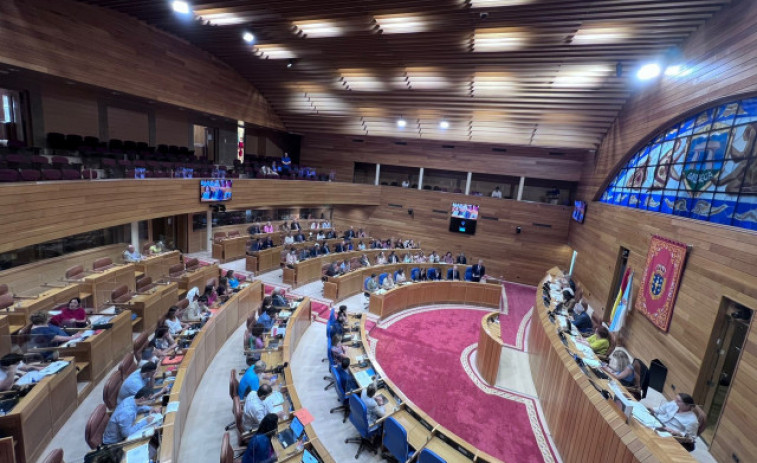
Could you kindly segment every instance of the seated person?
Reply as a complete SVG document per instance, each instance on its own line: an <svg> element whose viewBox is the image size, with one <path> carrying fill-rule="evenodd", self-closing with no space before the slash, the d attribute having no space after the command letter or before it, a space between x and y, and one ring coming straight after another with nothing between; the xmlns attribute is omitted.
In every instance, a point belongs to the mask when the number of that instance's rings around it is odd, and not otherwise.
<svg viewBox="0 0 757 463"><path fill-rule="evenodd" d="M306 241L306 237L301 231L297 233L294 238L295 238L295 242L304 242Z"/></svg>
<svg viewBox="0 0 757 463"><path fill-rule="evenodd" d="M30 317L32 327L30 332L31 336L31 344L34 348L43 349L49 349L42 352L43 357L47 360L53 358L54 350L50 349L68 341L81 338L83 332L79 332L72 336L69 336L68 333L59 327L53 325L49 325L48 320L48 314L43 312L35 312Z"/></svg>
<svg viewBox="0 0 757 463"><path fill-rule="evenodd" d="M196 287L192 287L189 291L186 296L189 302L186 310L182 314L181 319L186 322L200 322L210 314L206 306L200 302L199 289Z"/></svg>
<svg viewBox="0 0 757 463"><path fill-rule="evenodd" d="M152 415L143 420L135 423L138 413L161 413L160 407L155 407L151 408L147 405L153 401L150 397L152 392L150 387L144 387L137 392L133 397L126 397L120 402L112 414L103 435L103 444L108 445L124 441L127 437L148 426L153 422L154 418Z"/></svg>
<svg viewBox="0 0 757 463"><path fill-rule="evenodd" d="M344 247L343 243L339 242L341 243L336 243L335 246L334 252L339 253L346 251L346 250Z"/></svg>
<svg viewBox="0 0 757 463"><path fill-rule="evenodd" d="M428 262L431 263L439 263L440 261L440 257L435 250L429 255L428 260Z"/></svg>
<svg viewBox="0 0 757 463"><path fill-rule="evenodd" d="M370 278L366 283L365 287L366 291L370 292L374 292L379 289L378 288L378 283L376 274L372 274Z"/></svg>
<svg viewBox="0 0 757 463"><path fill-rule="evenodd" d="M284 239L284 243L285 245L289 245L294 243L294 237L290 231Z"/></svg>
<svg viewBox="0 0 757 463"><path fill-rule="evenodd" d="M159 241L155 243L154 243L150 246L148 250L150 254L151 255L155 255L160 253L163 252L163 247L162 243Z"/></svg>
<svg viewBox="0 0 757 463"><path fill-rule="evenodd" d="M271 295L272 305L276 307L288 307L288 303L286 299L283 295L281 290L277 289L274 289Z"/></svg>
<svg viewBox="0 0 757 463"><path fill-rule="evenodd" d="M246 349L255 350L265 349L265 343L264 336L265 330L262 324L256 323L250 328L244 341L244 345ZM252 358L254 363L260 360L260 354L255 355L248 358Z"/></svg>
<svg viewBox="0 0 757 463"><path fill-rule="evenodd" d="M635 373L630 359L624 350L618 349L614 349L610 355L608 364L601 367L607 374L620 382L625 386L630 387L635 385Z"/></svg>
<svg viewBox="0 0 757 463"><path fill-rule="evenodd" d="M251 235L258 234L262 231L261 230L259 223L256 223L247 228L247 233Z"/></svg>
<svg viewBox="0 0 757 463"><path fill-rule="evenodd" d="M365 243L361 240L362 241L359 241L357 248L358 250L363 251L367 248L366 247Z"/></svg>
<svg viewBox="0 0 757 463"><path fill-rule="evenodd" d="M274 247L274 244L272 238L269 236L268 236L264 239L263 244L263 249L266 249Z"/></svg>
<svg viewBox="0 0 757 463"><path fill-rule="evenodd" d="M586 303L582 301L573 307L574 315L572 321L581 334L588 334L593 331L593 327L592 323L591 318L586 311Z"/></svg>
<svg viewBox="0 0 757 463"><path fill-rule="evenodd" d="M165 326L168 327L169 331L171 335L176 335L181 333L188 325L180 321L177 316L178 309L175 305L169 308L169 309L166 315L165 322Z"/></svg>
<svg viewBox="0 0 757 463"><path fill-rule="evenodd" d="M384 398L381 396L376 396L377 389L375 382L367 386L361 393L361 399L364 403L367 409L368 424L372 425L377 420L385 415L384 402Z"/></svg>
<svg viewBox="0 0 757 463"><path fill-rule="evenodd" d="M696 437L699 425L698 419L694 409L696 406L694 400L689 394L683 393L679 393L673 401L666 402L655 409L648 408L663 426L664 430L678 436L683 436Z"/></svg>
<svg viewBox="0 0 757 463"><path fill-rule="evenodd" d="M257 318L257 323L263 325L265 331L270 331L274 325L275 310L272 308L266 311L262 311L261 315Z"/></svg>
<svg viewBox="0 0 757 463"><path fill-rule="evenodd" d="M454 263L454 259L452 254L449 250L442 259L442 263L443 262L447 264L452 264Z"/></svg>
<svg viewBox="0 0 757 463"><path fill-rule="evenodd" d="M215 290L212 284L210 284L205 286L204 294L202 295L200 300L208 307L212 307L219 300L218 295Z"/></svg>
<svg viewBox="0 0 757 463"><path fill-rule="evenodd" d="M467 263L467 259L463 252L461 251L456 260L456 263L466 265Z"/></svg>
<svg viewBox="0 0 757 463"><path fill-rule="evenodd" d="M349 357L346 357L341 360L340 368L337 368L337 379L342 389L346 393L358 389L359 387L357 383L351 373L349 369L350 361Z"/></svg>
<svg viewBox="0 0 757 463"><path fill-rule="evenodd" d="M270 439L276 434L278 427L278 415L271 413L264 416L258 428L251 438L242 457L241 463L275 463L278 459Z"/></svg>
<svg viewBox="0 0 757 463"><path fill-rule="evenodd" d="M227 279L224 277L220 277L218 281L218 285L215 291L218 296L218 300L222 303L226 302L232 294L231 288L230 290Z"/></svg>
<svg viewBox="0 0 757 463"><path fill-rule="evenodd" d="M340 265L339 270L342 275L351 271L350 263L349 259L345 259Z"/></svg>
<svg viewBox="0 0 757 463"><path fill-rule="evenodd" d="M287 253L286 258L286 266L289 268L294 268L295 264L298 263L299 259L297 258L296 251L295 249L292 249Z"/></svg>
<svg viewBox="0 0 757 463"><path fill-rule="evenodd" d="M21 354L13 353L9 353L0 358L0 392L7 391L11 389L16 380L16 376L31 370L39 370L43 368L42 366L30 365L26 365L23 361L23 357Z"/></svg>
<svg viewBox="0 0 757 463"><path fill-rule="evenodd" d="M316 236L316 240L320 241L325 239L325 233L324 235L323 231L319 230Z"/></svg>
<svg viewBox="0 0 757 463"><path fill-rule="evenodd" d="M325 274L329 277L335 277L341 274L337 265L336 262L332 262L329 266Z"/></svg>
<svg viewBox="0 0 757 463"><path fill-rule="evenodd" d="M450 277L451 280L460 280L460 273L458 269L458 267L455 263L455 265L453 265L452 270Z"/></svg>
<svg viewBox="0 0 757 463"><path fill-rule="evenodd" d="M253 252L257 252L263 249L263 246L261 241L259 237L252 242L248 248L248 252L253 253Z"/></svg>
<svg viewBox="0 0 757 463"><path fill-rule="evenodd" d="M151 362L147 362L138 369L131 373L123 382L119 391L117 401L119 403L128 397L136 395L142 388L150 388L150 399L155 399L169 390L166 385L156 393L151 393L154 386L154 379L157 369L157 365Z"/></svg>
<svg viewBox="0 0 757 463"><path fill-rule="evenodd" d="M610 342L609 341L610 334L607 328L603 326L599 326L595 329L595 333L584 339L579 337L576 341L589 345L596 354L601 355L605 355L609 349Z"/></svg>
<svg viewBox="0 0 757 463"><path fill-rule="evenodd" d="M311 254L309 249L305 247L304 247L300 249L298 257L298 261L302 261L311 258Z"/></svg>
<svg viewBox="0 0 757 463"><path fill-rule="evenodd" d="M230 289L235 290L239 288L239 284L240 284L239 280L235 277L234 272L233 270L228 270L226 273L225 277L227 281L227 283Z"/></svg>
<svg viewBox="0 0 757 463"><path fill-rule="evenodd" d="M270 374L266 373L267 365L264 361L260 360L251 367L246 370L239 383L238 392L240 399L244 399L249 393L257 391L261 384L268 384L272 376Z"/></svg>
<svg viewBox="0 0 757 463"><path fill-rule="evenodd" d="M151 343L154 348L155 355L161 358L167 356L173 355L177 351L178 347L176 342L171 335L169 329L165 325L157 328L153 339Z"/></svg>
<svg viewBox="0 0 757 463"><path fill-rule="evenodd" d="M137 251L133 245L129 245L123 254L124 261L127 263L138 262L143 259L142 255Z"/></svg>
<svg viewBox="0 0 757 463"><path fill-rule="evenodd" d="M249 394L245 401L243 415L243 426L245 430L255 429L267 414L275 413L276 404L271 401L274 390L269 384L261 384L255 394ZM279 415L286 415L282 410Z"/></svg>
<svg viewBox="0 0 757 463"><path fill-rule="evenodd" d="M392 251L388 257L386 261L390 264L398 263L399 262L399 258L395 253L395 251Z"/></svg>
<svg viewBox="0 0 757 463"><path fill-rule="evenodd" d="M381 252L380 252L376 259L376 264L378 265L382 265L387 264L387 259L383 251Z"/></svg>
<svg viewBox="0 0 757 463"><path fill-rule="evenodd" d="M368 259L366 254L363 254L360 259L360 265L364 267L367 267L371 265L369 259Z"/></svg>
<svg viewBox="0 0 757 463"><path fill-rule="evenodd" d="M382 289L389 290L394 288L395 284L391 273L388 273L384 279L381 285Z"/></svg>
<svg viewBox="0 0 757 463"><path fill-rule="evenodd" d="M155 355L155 351L152 345L148 344L142 351L139 355L140 359L138 364L138 368L140 368L144 365L150 362L155 363L156 365L160 362L160 358Z"/></svg>
<svg viewBox="0 0 757 463"><path fill-rule="evenodd" d="M50 324L62 327L85 327L88 323L87 313L83 307L81 307L81 299L78 297L74 297L69 302L67 306L60 308L60 314L54 316L50 318Z"/></svg>
<svg viewBox="0 0 757 463"><path fill-rule="evenodd" d="M331 352L333 360L336 365L340 364L343 358L349 358L346 353L345 347L341 344L341 336L337 334L333 334L331 338Z"/></svg>
<svg viewBox="0 0 757 463"><path fill-rule="evenodd" d="M272 233L274 232L274 228L271 222L269 220L263 228L263 233Z"/></svg>
<svg viewBox="0 0 757 463"><path fill-rule="evenodd" d="M403 269L399 269L397 273L396 279L395 282L396 284L405 283L407 280Z"/></svg>

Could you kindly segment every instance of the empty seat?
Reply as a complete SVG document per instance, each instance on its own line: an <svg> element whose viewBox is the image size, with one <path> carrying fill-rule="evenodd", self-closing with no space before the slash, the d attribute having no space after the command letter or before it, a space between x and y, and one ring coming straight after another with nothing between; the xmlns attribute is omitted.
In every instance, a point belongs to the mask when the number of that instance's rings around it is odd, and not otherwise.
<svg viewBox="0 0 757 463"><path fill-rule="evenodd" d="M21 179L24 181L39 181L41 178L41 172L37 170L29 169L23 169L20 171Z"/></svg>
<svg viewBox="0 0 757 463"><path fill-rule="evenodd" d="M199 268L199 260L195 258L191 258L186 261L186 270L189 271L193 271Z"/></svg>
<svg viewBox="0 0 757 463"><path fill-rule="evenodd" d="M50 162L48 158L44 156L38 155L33 155L35 156L31 156L30 161L33 166L38 168L42 168L46 166L49 166Z"/></svg>
<svg viewBox="0 0 757 463"><path fill-rule="evenodd" d="M117 304L122 304L126 303L131 300L132 296L127 286L128 285L122 285L112 290L110 297L111 302Z"/></svg>
<svg viewBox="0 0 757 463"><path fill-rule="evenodd" d="M14 303L14 298L12 294L10 293L6 293L1 295L0 296L0 310L7 309L11 307Z"/></svg>
<svg viewBox="0 0 757 463"><path fill-rule="evenodd" d="M79 280L84 278L85 274L83 265L76 265L66 270L65 275L65 279L74 280Z"/></svg>
<svg viewBox="0 0 757 463"><path fill-rule="evenodd" d="M124 379L120 371L116 370L108 377L103 390L103 402L110 410L114 410L117 405L118 394L123 383Z"/></svg>
<svg viewBox="0 0 757 463"><path fill-rule="evenodd" d="M122 153L123 151L124 146L123 145L123 141L118 139L111 139L108 144L108 148L111 152L118 153Z"/></svg>
<svg viewBox="0 0 757 463"><path fill-rule="evenodd" d="M43 180L61 180L63 177L62 172L58 169L43 169L41 172L41 176Z"/></svg>
<svg viewBox="0 0 757 463"><path fill-rule="evenodd" d="M133 372L137 369L137 364L135 360L134 356L132 352L128 352L123 358L118 367L118 371L120 372L121 376L124 380Z"/></svg>
<svg viewBox="0 0 757 463"><path fill-rule="evenodd" d="M109 257L105 257L95 260L93 263L93 270L96 271L100 271L105 270L113 266L113 264L112 259L108 258Z"/></svg>
<svg viewBox="0 0 757 463"><path fill-rule="evenodd" d="M74 169L63 169L61 170L62 178L65 180L77 180L81 179L81 175L79 171Z"/></svg>
<svg viewBox="0 0 757 463"><path fill-rule="evenodd" d="M47 147L54 150L62 150L66 149L65 134L60 133L51 132L47 134Z"/></svg>
<svg viewBox="0 0 757 463"><path fill-rule="evenodd" d="M141 360L142 352L149 342L149 338L151 334L150 331L143 331L137 338L133 343L133 351L135 359Z"/></svg>
<svg viewBox="0 0 757 463"><path fill-rule="evenodd" d="M102 445L103 435L109 420L109 416L105 404L99 404L90 416L85 427L85 440L91 449L95 449Z"/></svg>
<svg viewBox="0 0 757 463"><path fill-rule="evenodd" d="M66 147L68 150L75 151L80 149L84 143L82 136L74 134L67 134L66 137Z"/></svg>
<svg viewBox="0 0 757 463"><path fill-rule="evenodd" d="M42 463L64 463L64 454L63 449L59 448L52 450L50 454L44 459Z"/></svg>
<svg viewBox="0 0 757 463"><path fill-rule="evenodd" d="M55 167L58 167L69 166L69 159L63 156L53 156L51 160L51 164Z"/></svg>
<svg viewBox="0 0 757 463"><path fill-rule="evenodd" d="M82 173L82 177L85 179L97 179L98 177L98 173L96 170L88 169L84 169Z"/></svg>
<svg viewBox="0 0 757 463"><path fill-rule="evenodd" d="M9 292L9 288L7 284L0 284L0 296L8 293Z"/></svg>
<svg viewBox="0 0 757 463"><path fill-rule="evenodd" d="M21 154L16 153L13 153L6 155L5 159L8 167L18 169L23 168L27 168L31 166L30 158L27 157Z"/></svg>
<svg viewBox="0 0 757 463"><path fill-rule="evenodd" d="M156 286L153 282L152 278L149 276L145 276L136 281L136 288L137 292L146 292L156 287Z"/></svg>
<svg viewBox="0 0 757 463"><path fill-rule="evenodd" d="M14 169L0 169L0 182L17 182L21 179L20 175L18 171Z"/></svg>
<svg viewBox="0 0 757 463"><path fill-rule="evenodd" d="M180 277L183 275L184 271L184 265L180 263L179 264L175 264L169 267L169 277L174 278Z"/></svg>

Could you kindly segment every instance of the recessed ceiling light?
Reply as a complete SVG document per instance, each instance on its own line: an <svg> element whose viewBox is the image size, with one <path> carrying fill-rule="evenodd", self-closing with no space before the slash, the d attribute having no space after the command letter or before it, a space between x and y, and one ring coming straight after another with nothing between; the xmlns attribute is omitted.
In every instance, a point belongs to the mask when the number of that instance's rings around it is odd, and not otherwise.
<svg viewBox="0 0 757 463"><path fill-rule="evenodd" d="M399 128L405 128L407 124L405 120L403 118L399 118L396 123Z"/></svg>
<svg viewBox="0 0 757 463"><path fill-rule="evenodd" d="M262 45L257 45L255 48L255 52L261 57L265 59L289 59L296 58L296 56L292 51L285 47L281 45L273 44L264 44Z"/></svg>
<svg viewBox="0 0 757 463"><path fill-rule="evenodd" d="M172 9L176 12L182 14L187 14L191 13L191 9L189 3L185 2L187 1L176 0L172 2Z"/></svg>
<svg viewBox="0 0 757 463"><path fill-rule="evenodd" d="M651 63L644 65L638 70L637 74L637 78L643 80L647 80L652 79L660 75L661 71L659 64L655 63Z"/></svg>
<svg viewBox="0 0 757 463"><path fill-rule="evenodd" d="M329 20L309 20L305 21L294 22L294 26L296 31L303 34L308 38L336 37L343 34L343 29L336 22Z"/></svg>
<svg viewBox="0 0 757 463"><path fill-rule="evenodd" d="M596 24L583 27L576 32L571 41L572 45L587 45L620 42L630 37L631 33L629 27L618 24L610 24L604 23L602 24Z"/></svg>
<svg viewBox="0 0 757 463"><path fill-rule="evenodd" d="M340 69L340 81L348 90L357 91L382 91L386 89L386 84L371 72L363 69Z"/></svg>
<svg viewBox="0 0 757 463"><path fill-rule="evenodd" d="M522 48L525 43L525 35L524 31L518 28L488 28L484 29L475 29L473 39L473 51L478 52L503 52L516 50Z"/></svg>
<svg viewBox="0 0 757 463"><path fill-rule="evenodd" d="M294 64L293 60L290 59L287 64L287 68L291 68L295 65Z"/></svg>
<svg viewBox="0 0 757 463"><path fill-rule="evenodd" d="M374 18L378 25L382 33L387 34L410 33L422 32L428 29L429 21L423 16L415 14L389 14L376 16Z"/></svg>
<svg viewBox="0 0 757 463"><path fill-rule="evenodd" d="M198 19L207 23L212 26L224 26L242 24L248 22L247 19L232 13L204 13L210 10L196 10L194 12Z"/></svg>
<svg viewBox="0 0 757 463"><path fill-rule="evenodd" d="M441 129L448 129L450 125L448 121L444 120L442 120L441 122L440 120L439 127Z"/></svg>
<svg viewBox="0 0 757 463"><path fill-rule="evenodd" d="M535 0L470 0L471 8L489 8L502 7L522 5L531 3Z"/></svg>
<svg viewBox="0 0 757 463"><path fill-rule="evenodd" d="M252 33L248 32L245 32L243 35L243 40L248 43L253 43L255 39L255 37Z"/></svg>
<svg viewBox="0 0 757 463"><path fill-rule="evenodd" d="M449 87L449 81L447 77L443 75L441 69L432 67L410 67L405 70L406 81L409 88L417 90L431 90Z"/></svg>
<svg viewBox="0 0 757 463"><path fill-rule="evenodd" d="M597 64L599 65L572 65L564 66L559 69L553 82L552 86L556 88L588 88L600 86L605 78L611 74L613 70L613 66Z"/></svg>
<svg viewBox="0 0 757 463"><path fill-rule="evenodd" d="M512 95L518 90L518 86L513 76L507 73L499 72L476 72L473 77L471 84L471 94L475 97L507 97Z"/></svg>

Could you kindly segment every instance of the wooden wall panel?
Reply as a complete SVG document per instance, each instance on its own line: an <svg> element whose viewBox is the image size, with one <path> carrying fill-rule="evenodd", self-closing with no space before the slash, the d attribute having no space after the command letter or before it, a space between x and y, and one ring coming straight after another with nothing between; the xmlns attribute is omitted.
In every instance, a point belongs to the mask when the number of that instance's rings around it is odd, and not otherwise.
<svg viewBox="0 0 757 463"><path fill-rule="evenodd" d="M395 187L381 186L380 206L356 208L345 206L334 208L334 223L365 229L370 236L411 238L421 242L422 248L428 252L436 250L439 255L451 250L455 256L462 250L466 253L469 265L476 263L474 259L483 258L488 275L535 285L542 278L545 268L569 265L570 251L567 242L571 209L567 207L437 192L413 190ZM498 221L479 219L476 234L472 236L449 232L449 213L453 201L480 204L480 215L496 217ZM515 229L520 225L522 233L516 234ZM413 209L413 216L408 215L408 209Z"/></svg>
<svg viewBox="0 0 757 463"><path fill-rule="evenodd" d="M481 173L576 181L580 179L584 161L588 155L588 151L571 149L549 150L543 148L507 146L507 153L492 152L495 145L478 143L402 140L407 145L397 145L394 138L307 134L303 137L300 158L303 165L314 166L326 172L335 170L338 181L352 182L355 162L371 163ZM442 145L451 145L455 148L443 148ZM549 155L552 151L563 155ZM352 141L355 139L364 140L360 143Z"/></svg>
<svg viewBox="0 0 757 463"><path fill-rule="evenodd" d="M199 179L151 179L147 180L119 180L6 184L0 185L0 252L16 249L29 245L88 231L154 218L206 211L209 205L199 203ZM356 184L348 187L343 184L323 182L262 180L234 180L234 198L225 204L228 209L240 209L264 206L302 206L332 204L337 205L378 205L378 187Z"/></svg>
<svg viewBox="0 0 757 463"><path fill-rule="evenodd" d="M149 136L148 114L144 112L134 111L111 106L107 108L108 126L108 134L110 139L116 139L133 141L138 142L149 142Z"/></svg>
<svg viewBox="0 0 757 463"><path fill-rule="evenodd" d="M163 111L157 111L155 118L155 138L155 144L175 145L180 147L187 146L191 148L189 135L191 125L188 121L186 115L168 113Z"/></svg>
<svg viewBox="0 0 757 463"><path fill-rule="evenodd" d="M43 121L45 132L56 132L66 134L76 134L84 136L99 136L98 104L95 99L79 92L71 91L64 92L60 90L49 87L43 90L42 97Z"/></svg>
<svg viewBox="0 0 757 463"><path fill-rule="evenodd" d="M265 99L251 84L226 65L190 44L117 12L68 0L8 0L0 3L0 62L149 99L273 128L284 129L282 124Z"/></svg>
<svg viewBox="0 0 757 463"><path fill-rule="evenodd" d="M655 357L661 359L669 368L665 394L673 396L672 384L679 391L693 392L700 379L703 359L723 297L728 297L757 310L757 234L749 231L593 202L589 204L584 225L571 223L570 244L579 252L576 270L577 279L585 285L590 302L600 308L606 303L620 245L630 249L630 264L636 271L635 294L642 274L651 235L657 234L693 245L684 273L669 333L663 333L638 314L632 313L628 322L628 342L631 352L648 362ZM579 196L589 201L601 194L603 185L610 181L615 169L658 131L704 107L757 92L757 55L754 44L757 39L757 2L738 0L694 33L683 49L684 58L691 71L688 76L662 79L650 83L629 101L605 137L595 158L587 161L579 188ZM757 405L754 400L757 377L757 332L751 329L711 450L714 457L721 462L731 462L734 453L743 461L757 461L757 445L746 431L757 428Z"/></svg>

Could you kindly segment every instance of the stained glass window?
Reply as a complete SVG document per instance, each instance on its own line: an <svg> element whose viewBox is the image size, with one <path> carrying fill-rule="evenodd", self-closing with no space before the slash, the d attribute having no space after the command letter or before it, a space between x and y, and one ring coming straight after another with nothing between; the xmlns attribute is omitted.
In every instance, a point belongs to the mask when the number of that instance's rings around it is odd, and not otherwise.
<svg viewBox="0 0 757 463"><path fill-rule="evenodd" d="M600 198L601 202L757 230L757 97L719 105L682 120L652 137L646 145L633 155L625 166L620 169Z"/></svg>

